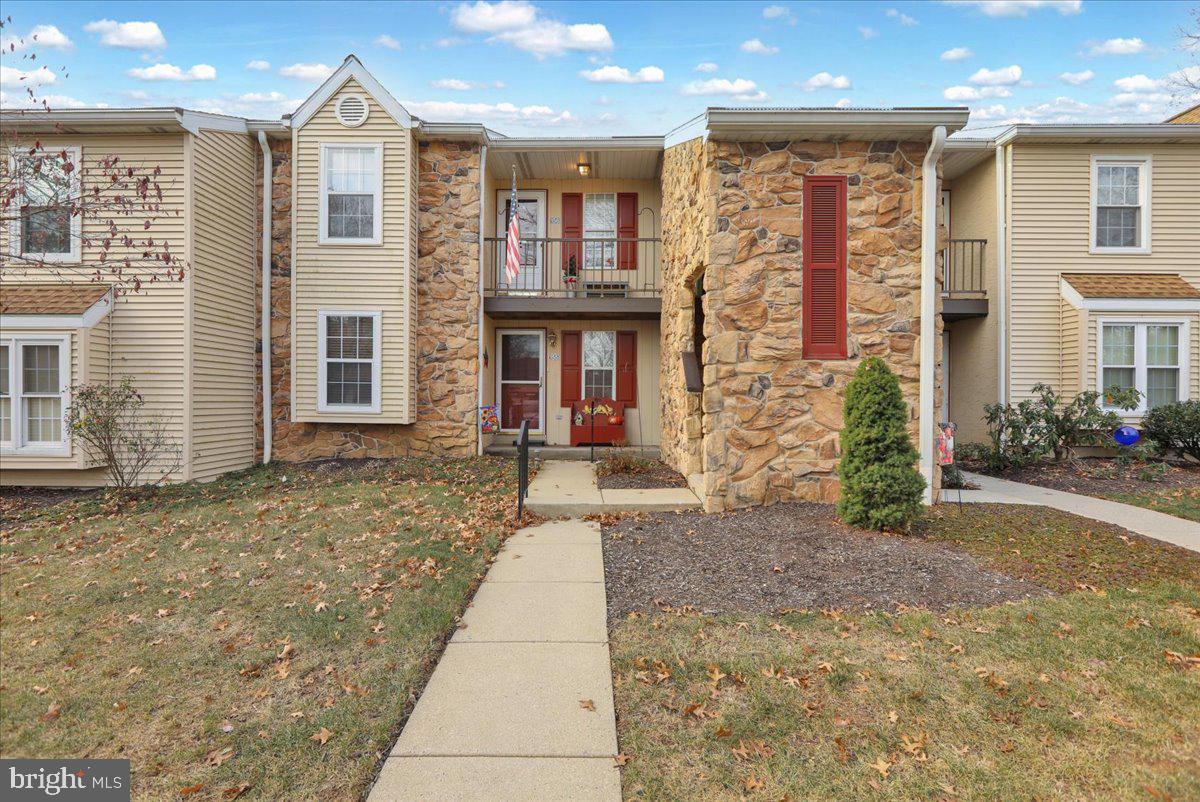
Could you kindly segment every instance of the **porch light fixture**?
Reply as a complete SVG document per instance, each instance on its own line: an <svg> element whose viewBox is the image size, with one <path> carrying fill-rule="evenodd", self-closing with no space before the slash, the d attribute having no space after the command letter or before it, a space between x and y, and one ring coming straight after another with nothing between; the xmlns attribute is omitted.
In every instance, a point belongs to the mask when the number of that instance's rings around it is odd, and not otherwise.
<svg viewBox="0 0 1200 802"><path fill-rule="evenodd" d="M558 335L557 331L551 330L547 332L547 344L552 348L557 346L558 339Z"/></svg>
<svg viewBox="0 0 1200 802"><path fill-rule="evenodd" d="M581 177L586 178L590 176L591 168L591 163L581 162L577 164L577 169Z"/></svg>

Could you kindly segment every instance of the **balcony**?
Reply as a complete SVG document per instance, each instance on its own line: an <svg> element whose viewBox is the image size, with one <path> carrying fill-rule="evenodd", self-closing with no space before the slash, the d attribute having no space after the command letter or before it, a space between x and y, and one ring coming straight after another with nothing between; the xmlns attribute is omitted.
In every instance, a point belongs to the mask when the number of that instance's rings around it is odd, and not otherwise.
<svg viewBox="0 0 1200 802"><path fill-rule="evenodd" d="M942 317L947 322L969 318L987 316L988 304L986 278L986 239L950 239L942 252L942 296L943 300Z"/></svg>
<svg viewBox="0 0 1200 802"><path fill-rule="evenodd" d="M661 307L660 238L522 238L519 242L521 270L511 282L505 275L506 241L504 237L487 237L485 241L485 312L494 318L538 316L544 318L659 318Z"/></svg>

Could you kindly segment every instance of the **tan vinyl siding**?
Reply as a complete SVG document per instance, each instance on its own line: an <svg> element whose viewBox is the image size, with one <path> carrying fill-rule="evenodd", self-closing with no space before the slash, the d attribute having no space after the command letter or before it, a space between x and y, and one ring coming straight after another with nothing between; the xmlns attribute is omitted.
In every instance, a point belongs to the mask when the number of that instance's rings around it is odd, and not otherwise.
<svg viewBox="0 0 1200 802"><path fill-rule="evenodd" d="M1061 337L1060 344L1061 352L1060 363L1059 386L1063 395L1072 396L1082 391L1081 361L1082 341L1085 311L1077 309L1064 300L1060 304L1060 327Z"/></svg>
<svg viewBox="0 0 1200 802"><path fill-rule="evenodd" d="M293 321L293 420L316 421L412 423L414 419L415 345L415 212L416 154L413 133L397 124L354 80L350 80L295 135ZM381 413L318 413L318 310L382 311ZM383 144L382 245L318 244L320 199L320 143ZM337 98L350 92L364 94L369 104L369 119L358 128L346 128L334 117Z"/></svg>
<svg viewBox="0 0 1200 802"><path fill-rule="evenodd" d="M183 448L186 438L185 322L187 318L187 282L164 280L154 282L144 281L141 291L120 297L109 315L110 362L113 381L128 375L146 399L148 411L166 417L171 423L176 443ZM119 156L122 164L148 171L162 169L158 180L163 192L162 209L146 231L159 242L168 241L173 253L189 261L186 134L56 135L39 138L46 150L74 146L80 148L83 163L91 171L107 156ZM86 281L99 260L99 244L106 227L101 219L84 220L84 236L94 243L84 248L83 262L91 266L74 274L69 265L20 273L20 281ZM118 225L136 236L142 233L143 214L118 217ZM49 474L18 476L21 483L45 484L52 481ZM108 254L108 263L118 262L127 254L117 243ZM96 484L95 471L79 475L78 484ZM55 472L54 484L76 484L65 480L76 474ZM0 248L7 252L7 229L0 226ZM186 467L168 477L173 480L188 479ZM4 483L16 483L5 470ZM65 465L61 457L55 467Z"/></svg>
<svg viewBox="0 0 1200 802"><path fill-rule="evenodd" d="M1010 399L1015 401L1027 398L1034 383L1057 380L1063 374L1062 353L1057 337L1047 335L1060 325L1060 272L1174 272L1200 288L1200 202L1196 193L1200 182L1200 145L1077 145L1028 144L1019 142L1012 146L1009 240L1010 307ZM1093 154L1151 156L1151 254L1090 254L1091 158ZM1089 355L1088 375L1094 377L1094 353ZM1192 363L1192 375L1200 371L1200 364Z"/></svg>
<svg viewBox="0 0 1200 802"><path fill-rule="evenodd" d="M256 332L255 143L248 135L203 130L194 138L194 157L191 374L192 478L208 480L226 471L248 467L255 461Z"/></svg>

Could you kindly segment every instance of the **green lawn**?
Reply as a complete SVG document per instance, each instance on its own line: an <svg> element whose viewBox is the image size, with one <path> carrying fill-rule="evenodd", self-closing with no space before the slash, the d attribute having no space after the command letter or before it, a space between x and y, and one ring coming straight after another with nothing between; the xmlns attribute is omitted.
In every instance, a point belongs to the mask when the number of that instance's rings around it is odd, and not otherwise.
<svg viewBox="0 0 1200 802"><path fill-rule="evenodd" d="M1194 521L1200 522L1200 489L1192 488L1176 488L1157 491L1149 491L1132 494L1109 493L1103 496L1113 500L1142 507Z"/></svg>
<svg viewBox="0 0 1200 802"><path fill-rule="evenodd" d="M997 569L1053 587L1063 595L1011 605L939 614L915 610L898 614L802 611L776 616L648 615L620 621L612 633L614 674L626 797L657 800L786 799L1200 799L1200 555L1157 545L1042 508L976 507L963 517L947 504L922 525L922 535L974 553Z"/></svg>
<svg viewBox="0 0 1200 802"><path fill-rule="evenodd" d="M132 761L134 798L249 799L358 799L401 725L486 565L510 526L513 462L482 460L457 461L402 460L359 469L308 469L292 465L253 470L209 484L190 484L153 491L121 506L95 495L26 513L0 533L3 681L0 697L0 750L5 756L124 757Z"/></svg>

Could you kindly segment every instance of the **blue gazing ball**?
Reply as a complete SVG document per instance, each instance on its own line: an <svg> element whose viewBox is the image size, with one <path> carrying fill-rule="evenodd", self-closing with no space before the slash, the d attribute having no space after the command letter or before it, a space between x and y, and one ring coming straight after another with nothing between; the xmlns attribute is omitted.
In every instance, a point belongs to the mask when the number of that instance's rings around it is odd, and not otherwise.
<svg viewBox="0 0 1200 802"><path fill-rule="evenodd" d="M1131 426L1126 425L1120 427L1114 432L1113 438L1120 446L1131 446L1140 440L1141 435L1137 429Z"/></svg>

